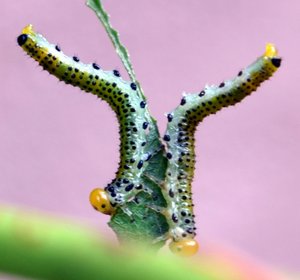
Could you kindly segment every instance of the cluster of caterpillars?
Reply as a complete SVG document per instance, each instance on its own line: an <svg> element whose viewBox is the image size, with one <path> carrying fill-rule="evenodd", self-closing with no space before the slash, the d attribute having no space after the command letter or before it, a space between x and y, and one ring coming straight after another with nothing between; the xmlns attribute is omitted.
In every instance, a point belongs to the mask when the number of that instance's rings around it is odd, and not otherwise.
<svg viewBox="0 0 300 280"><path fill-rule="evenodd" d="M146 189L142 182L141 177L153 154L147 141L150 132L156 128L147 107L145 97L137 91L137 85L133 82L126 82L121 79L119 71L103 71L97 63L88 64L82 64L77 56L69 57L63 54L59 46L49 44L43 36L35 32L30 24L23 31L17 40L19 45L47 71L66 83L78 87L87 92L93 93L108 103L116 114L119 122L121 142L120 149L120 162L116 177L103 189L97 188L91 192L90 199L92 206L97 210L106 214L112 215L117 208L134 199L139 192ZM168 163L164 185L162 191L167 202L167 208L163 211L167 218L170 228L168 237L172 239L170 245L171 251L184 255L194 255L198 249L198 244L195 239L195 216L193 212L192 192L191 187L194 174L195 158L195 131L198 124L207 116L215 113L222 108L230 105L234 105L255 90L261 83L269 78L279 67L281 60L277 55L277 51L272 44L268 44L265 53L252 64L238 73L236 78L222 83L218 86L207 87L198 93L185 95L181 100L180 105L172 112L167 115L168 121L167 129L163 139L166 144L166 156Z"/></svg>

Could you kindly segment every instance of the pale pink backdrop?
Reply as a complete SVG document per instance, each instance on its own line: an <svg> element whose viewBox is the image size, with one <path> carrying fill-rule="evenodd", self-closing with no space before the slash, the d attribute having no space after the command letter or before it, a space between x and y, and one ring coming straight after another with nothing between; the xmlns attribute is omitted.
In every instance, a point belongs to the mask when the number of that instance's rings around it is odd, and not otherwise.
<svg viewBox="0 0 300 280"><path fill-rule="evenodd" d="M183 91L194 92L201 90L205 84L218 83L236 75L240 69L263 53L266 42L275 42L283 59L282 68L252 96L237 106L227 109L205 120L199 127L197 134L197 165L194 188L199 240L203 245L221 243L245 252L264 262L283 268L297 269L300 265L299 187L300 139L299 125L300 79L299 64L300 2L296 0L285 1L263 0L240 1L206 0L121 0L105 0L104 5L111 13L113 25L120 31L122 40L128 48L138 77L142 84L149 101L150 110L157 119L162 133L166 123L165 113L177 106ZM119 69L124 77L125 72L114 50L97 18L84 4L84 0L31 0L17 1L5 0L0 3L1 15L0 32L1 36L0 69L1 84L0 105L0 202L19 205L87 221L95 225L101 234L114 235L106 225L108 219L92 210L88 202L89 191L96 186L104 186L114 175L118 160L118 139L116 118L106 103L89 94L83 94L80 90L58 82L24 54L15 41L24 26L31 23L53 43L59 43L63 51L69 55L77 54L86 63L96 61L105 69Z"/></svg>

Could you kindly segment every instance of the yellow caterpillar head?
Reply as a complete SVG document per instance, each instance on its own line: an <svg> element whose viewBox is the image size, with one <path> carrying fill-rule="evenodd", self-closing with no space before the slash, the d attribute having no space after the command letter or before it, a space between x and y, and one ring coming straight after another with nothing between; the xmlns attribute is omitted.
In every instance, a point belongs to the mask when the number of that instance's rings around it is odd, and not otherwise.
<svg viewBox="0 0 300 280"><path fill-rule="evenodd" d="M94 209L104 214L111 215L114 211L114 209L111 204L106 192L103 189L97 188L90 193L90 197L89 197L91 205L92 205Z"/></svg>
<svg viewBox="0 0 300 280"><path fill-rule="evenodd" d="M198 242L196 240L192 239L182 239L184 240L176 241L172 241L169 245L170 250L175 254L181 256L185 257L189 257L194 255L198 252L199 246Z"/></svg>

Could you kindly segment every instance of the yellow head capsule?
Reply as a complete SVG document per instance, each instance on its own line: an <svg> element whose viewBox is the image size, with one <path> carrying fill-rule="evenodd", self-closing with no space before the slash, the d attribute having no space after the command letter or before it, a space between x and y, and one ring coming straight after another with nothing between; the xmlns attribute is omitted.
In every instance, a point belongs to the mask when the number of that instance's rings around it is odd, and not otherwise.
<svg viewBox="0 0 300 280"><path fill-rule="evenodd" d="M175 254L181 256L185 257L189 257L194 255L198 252L199 246L198 242L196 240L192 239L182 239L184 240L176 241L172 241L169 245L170 250Z"/></svg>
<svg viewBox="0 0 300 280"><path fill-rule="evenodd" d="M90 195L89 199L91 204L94 209L104 214L111 215L114 211L114 209L111 205L108 197L106 192L103 189L97 188L90 193Z"/></svg>
<svg viewBox="0 0 300 280"><path fill-rule="evenodd" d="M268 43L266 46L266 47L264 55L266 57L276 57L278 54L276 47L275 48L274 44Z"/></svg>

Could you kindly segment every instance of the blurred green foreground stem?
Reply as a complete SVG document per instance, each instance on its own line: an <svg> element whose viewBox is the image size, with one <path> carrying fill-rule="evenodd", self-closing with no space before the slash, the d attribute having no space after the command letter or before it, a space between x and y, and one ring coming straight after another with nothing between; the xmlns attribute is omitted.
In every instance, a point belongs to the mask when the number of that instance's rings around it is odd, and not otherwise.
<svg viewBox="0 0 300 280"><path fill-rule="evenodd" d="M0 207L0 271L40 279L59 279L63 280L76 279L84 280L103 279L170 279L174 280L185 279L214 279L205 272L196 271L189 265L170 256L157 255L143 250L121 249L105 243L93 231L63 220L59 221L46 216L41 216L18 209Z"/></svg>

